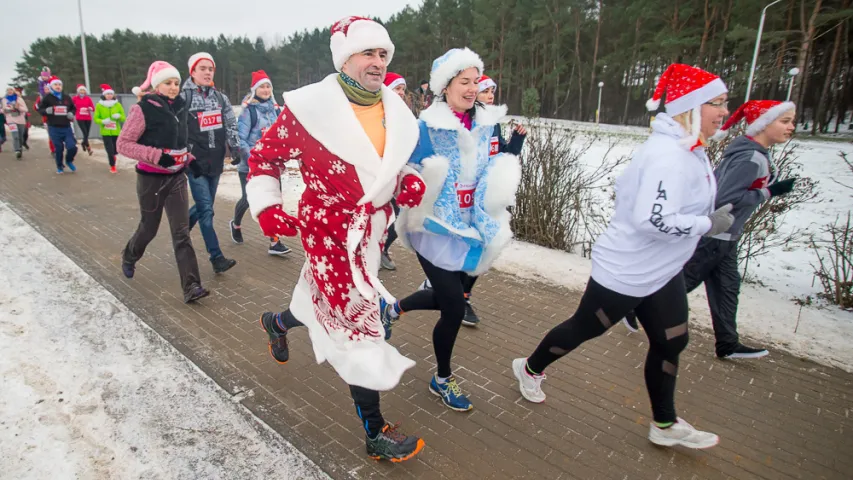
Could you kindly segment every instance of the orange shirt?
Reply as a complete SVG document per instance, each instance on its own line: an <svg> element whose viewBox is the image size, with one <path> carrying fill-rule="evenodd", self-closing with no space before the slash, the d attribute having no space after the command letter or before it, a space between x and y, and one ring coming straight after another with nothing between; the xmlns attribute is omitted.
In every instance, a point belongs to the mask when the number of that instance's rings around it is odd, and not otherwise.
<svg viewBox="0 0 853 480"><path fill-rule="evenodd" d="M380 157L384 156L385 140L386 133L383 102L379 101L376 105L370 106L362 106L350 103L358 120L375 148Z"/></svg>

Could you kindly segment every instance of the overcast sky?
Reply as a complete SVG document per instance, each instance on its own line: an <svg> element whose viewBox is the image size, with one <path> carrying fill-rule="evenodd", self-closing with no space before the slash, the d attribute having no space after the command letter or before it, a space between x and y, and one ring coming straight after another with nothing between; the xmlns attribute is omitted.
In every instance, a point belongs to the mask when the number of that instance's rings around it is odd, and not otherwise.
<svg viewBox="0 0 853 480"><path fill-rule="evenodd" d="M252 39L260 36L268 41L278 38L284 38L297 31L329 26L342 17L352 15L379 17L384 21L407 5L418 6L422 0L305 0L263 1L207 0L201 1L179 0L82 0L84 26L88 35L98 36L119 29L199 37L216 37L221 33L227 36L247 36ZM0 42L0 85L7 87L15 76L15 65L29 45L38 38L60 35L80 35L77 0L37 0L31 3L26 1L4 0L12 3L3 7L3 32Z"/></svg>

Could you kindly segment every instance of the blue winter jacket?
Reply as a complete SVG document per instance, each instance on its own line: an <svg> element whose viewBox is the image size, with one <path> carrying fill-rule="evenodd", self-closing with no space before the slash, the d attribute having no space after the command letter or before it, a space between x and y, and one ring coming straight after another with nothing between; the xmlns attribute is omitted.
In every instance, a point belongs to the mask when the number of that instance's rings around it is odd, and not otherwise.
<svg viewBox="0 0 853 480"><path fill-rule="evenodd" d="M485 273L512 236L507 207L513 204L521 173L517 156L499 152L498 140L494 135L494 125L505 115L506 107L478 106L474 118L472 129L468 132L445 102L436 102L421 114L419 121L420 134L418 144L409 161L409 165L419 171L427 186L427 191L421 204L417 208L403 209L395 227L403 244L415 250L432 263L440 268L477 275Z"/></svg>
<svg viewBox="0 0 853 480"><path fill-rule="evenodd" d="M265 102L260 102L254 99L243 109L238 119L238 133L240 144L241 161L238 166L238 171L242 173L248 173L249 169L247 161L250 155L250 151L261 137L266 129L272 125L280 114L280 109L276 109L272 99ZM251 123L252 120L251 109L255 109L257 121L253 127Z"/></svg>

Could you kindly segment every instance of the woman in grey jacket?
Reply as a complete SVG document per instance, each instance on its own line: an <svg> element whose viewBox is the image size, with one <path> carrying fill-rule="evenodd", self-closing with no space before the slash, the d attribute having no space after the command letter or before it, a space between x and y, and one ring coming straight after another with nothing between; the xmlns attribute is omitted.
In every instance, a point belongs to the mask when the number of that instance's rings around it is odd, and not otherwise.
<svg viewBox="0 0 853 480"><path fill-rule="evenodd" d="M238 244L243 244L243 238L241 226L243 216L249 208L246 191L247 177L249 172L248 159L252 148L267 130L277 119L281 111L274 99L272 82L264 70L253 72L251 91L243 103L243 110L238 119L238 134L240 142L240 157L238 165L238 173L241 186L242 196L235 206L234 216L230 223L231 239ZM269 254L279 256L289 254L292 250L280 242L279 237L270 237Z"/></svg>

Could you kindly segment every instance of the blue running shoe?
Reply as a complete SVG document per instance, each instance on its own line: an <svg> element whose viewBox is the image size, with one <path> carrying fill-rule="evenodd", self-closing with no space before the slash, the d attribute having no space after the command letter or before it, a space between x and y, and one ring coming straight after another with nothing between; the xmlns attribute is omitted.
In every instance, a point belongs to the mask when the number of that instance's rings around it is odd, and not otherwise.
<svg viewBox="0 0 853 480"><path fill-rule="evenodd" d="M67 163L67 167L69 168L72 173L76 172L77 169L73 163Z"/></svg>
<svg viewBox="0 0 853 480"><path fill-rule="evenodd" d="M57 174L62 174L64 173L64 169L57 169L57 173L56 171Z"/></svg>
<svg viewBox="0 0 853 480"><path fill-rule="evenodd" d="M382 325L385 331L385 335L384 337L386 341L390 339L392 334L392 314L391 309L393 309L393 305L388 303L382 298L380 296L380 317Z"/></svg>
<svg viewBox="0 0 853 480"><path fill-rule="evenodd" d="M447 407L453 410L463 412L473 410L473 405L462 392L453 376L449 377L445 383L439 385L434 374L431 380L429 388L434 395L439 396Z"/></svg>

